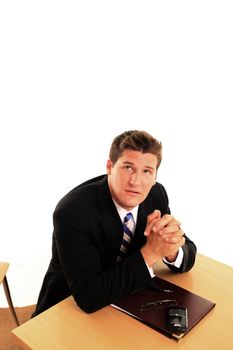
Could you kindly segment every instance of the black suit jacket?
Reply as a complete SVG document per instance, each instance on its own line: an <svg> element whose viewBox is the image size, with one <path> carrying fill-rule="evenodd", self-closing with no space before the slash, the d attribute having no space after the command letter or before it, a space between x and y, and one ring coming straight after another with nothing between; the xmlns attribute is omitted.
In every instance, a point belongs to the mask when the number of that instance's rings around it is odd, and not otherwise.
<svg viewBox="0 0 233 350"><path fill-rule="evenodd" d="M116 259L120 249L123 234L122 223L112 199L108 186L106 175L102 175L80 185L67 194L58 204L54 213L54 228L52 250L52 258L43 282L34 316L43 311L72 294L78 305L87 312L92 312L112 303L122 296L151 282L151 277L139 249L146 243L144 232L148 215L156 209L160 210L162 215L170 212L167 195L163 186L158 183L153 187L145 200L139 207L134 237L126 257L122 262L116 264ZM182 266L178 269L169 265L170 269L179 272L188 271L194 264L196 252L196 248L193 242L185 235L186 242L183 247L184 255Z"/></svg>

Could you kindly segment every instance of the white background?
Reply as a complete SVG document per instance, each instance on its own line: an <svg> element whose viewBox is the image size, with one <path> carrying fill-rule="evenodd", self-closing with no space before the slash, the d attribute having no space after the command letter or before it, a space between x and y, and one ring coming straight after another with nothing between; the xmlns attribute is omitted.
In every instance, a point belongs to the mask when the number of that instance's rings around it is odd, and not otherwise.
<svg viewBox="0 0 233 350"><path fill-rule="evenodd" d="M8 278L14 302L17 306L35 303L50 257L52 230L52 213L59 199L82 181L105 172L105 166L111 141L118 134L129 129L145 129L163 142L163 160L157 179L164 184L169 196L172 213L181 220L183 229L195 241L199 252L233 266L232 241L232 209L233 187L232 154L233 142L232 138L233 54L232 42L233 24L232 1L135 1L57 1L0 1L0 118L1 175L0 188L0 260L11 262ZM4 298L0 296L0 305L4 304Z"/></svg>

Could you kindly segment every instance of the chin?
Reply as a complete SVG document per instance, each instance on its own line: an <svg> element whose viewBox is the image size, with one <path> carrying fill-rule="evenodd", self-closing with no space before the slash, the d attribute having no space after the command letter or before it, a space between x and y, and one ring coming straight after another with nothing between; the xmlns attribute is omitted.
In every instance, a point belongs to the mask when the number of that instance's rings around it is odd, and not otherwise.
<svg viewBox="0 0 233 350"><path fill-rule="evenodd" d="M127 210L132 210L132 208L133 208L140 204L144 199L140 198L125 198L125 200L122 200L121 203L122 203L121 206Z"/></svg>
<svg viewBox="0 0 233 350"><path fill-rule="evenodd" d="M125 203L125 208L128 208L128 211L130 207L130 210L140 204L140 202L136 201L133 202L131 202Z"/></svg>

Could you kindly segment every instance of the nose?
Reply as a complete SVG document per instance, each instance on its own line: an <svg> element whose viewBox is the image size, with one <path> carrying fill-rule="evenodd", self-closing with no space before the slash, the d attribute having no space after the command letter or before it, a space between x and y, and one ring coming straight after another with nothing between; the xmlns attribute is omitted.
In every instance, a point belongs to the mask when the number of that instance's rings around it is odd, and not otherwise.
<svg viewBox="0 0 233 350"><path fill-rule="evenodd" d="M131 175L129 181L129 182L131 185L135 185L138 184L139 180L139 175L136 173L132 174Z"/></svg>

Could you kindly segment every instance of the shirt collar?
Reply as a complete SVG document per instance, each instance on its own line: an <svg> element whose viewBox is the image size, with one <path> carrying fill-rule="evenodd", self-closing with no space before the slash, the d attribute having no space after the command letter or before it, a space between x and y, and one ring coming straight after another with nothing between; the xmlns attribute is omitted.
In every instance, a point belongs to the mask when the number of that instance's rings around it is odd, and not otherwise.
<svg viewBox="0 0 233 350"><path fill-rule="evenodd" d="M138 209L139 206L138 205L131 210L130 211L123 208L112 198L117 210L122 222L123 222L125 215L130 212L131 213L132 213L134 220L136 226L137 219Z"/></svg>

